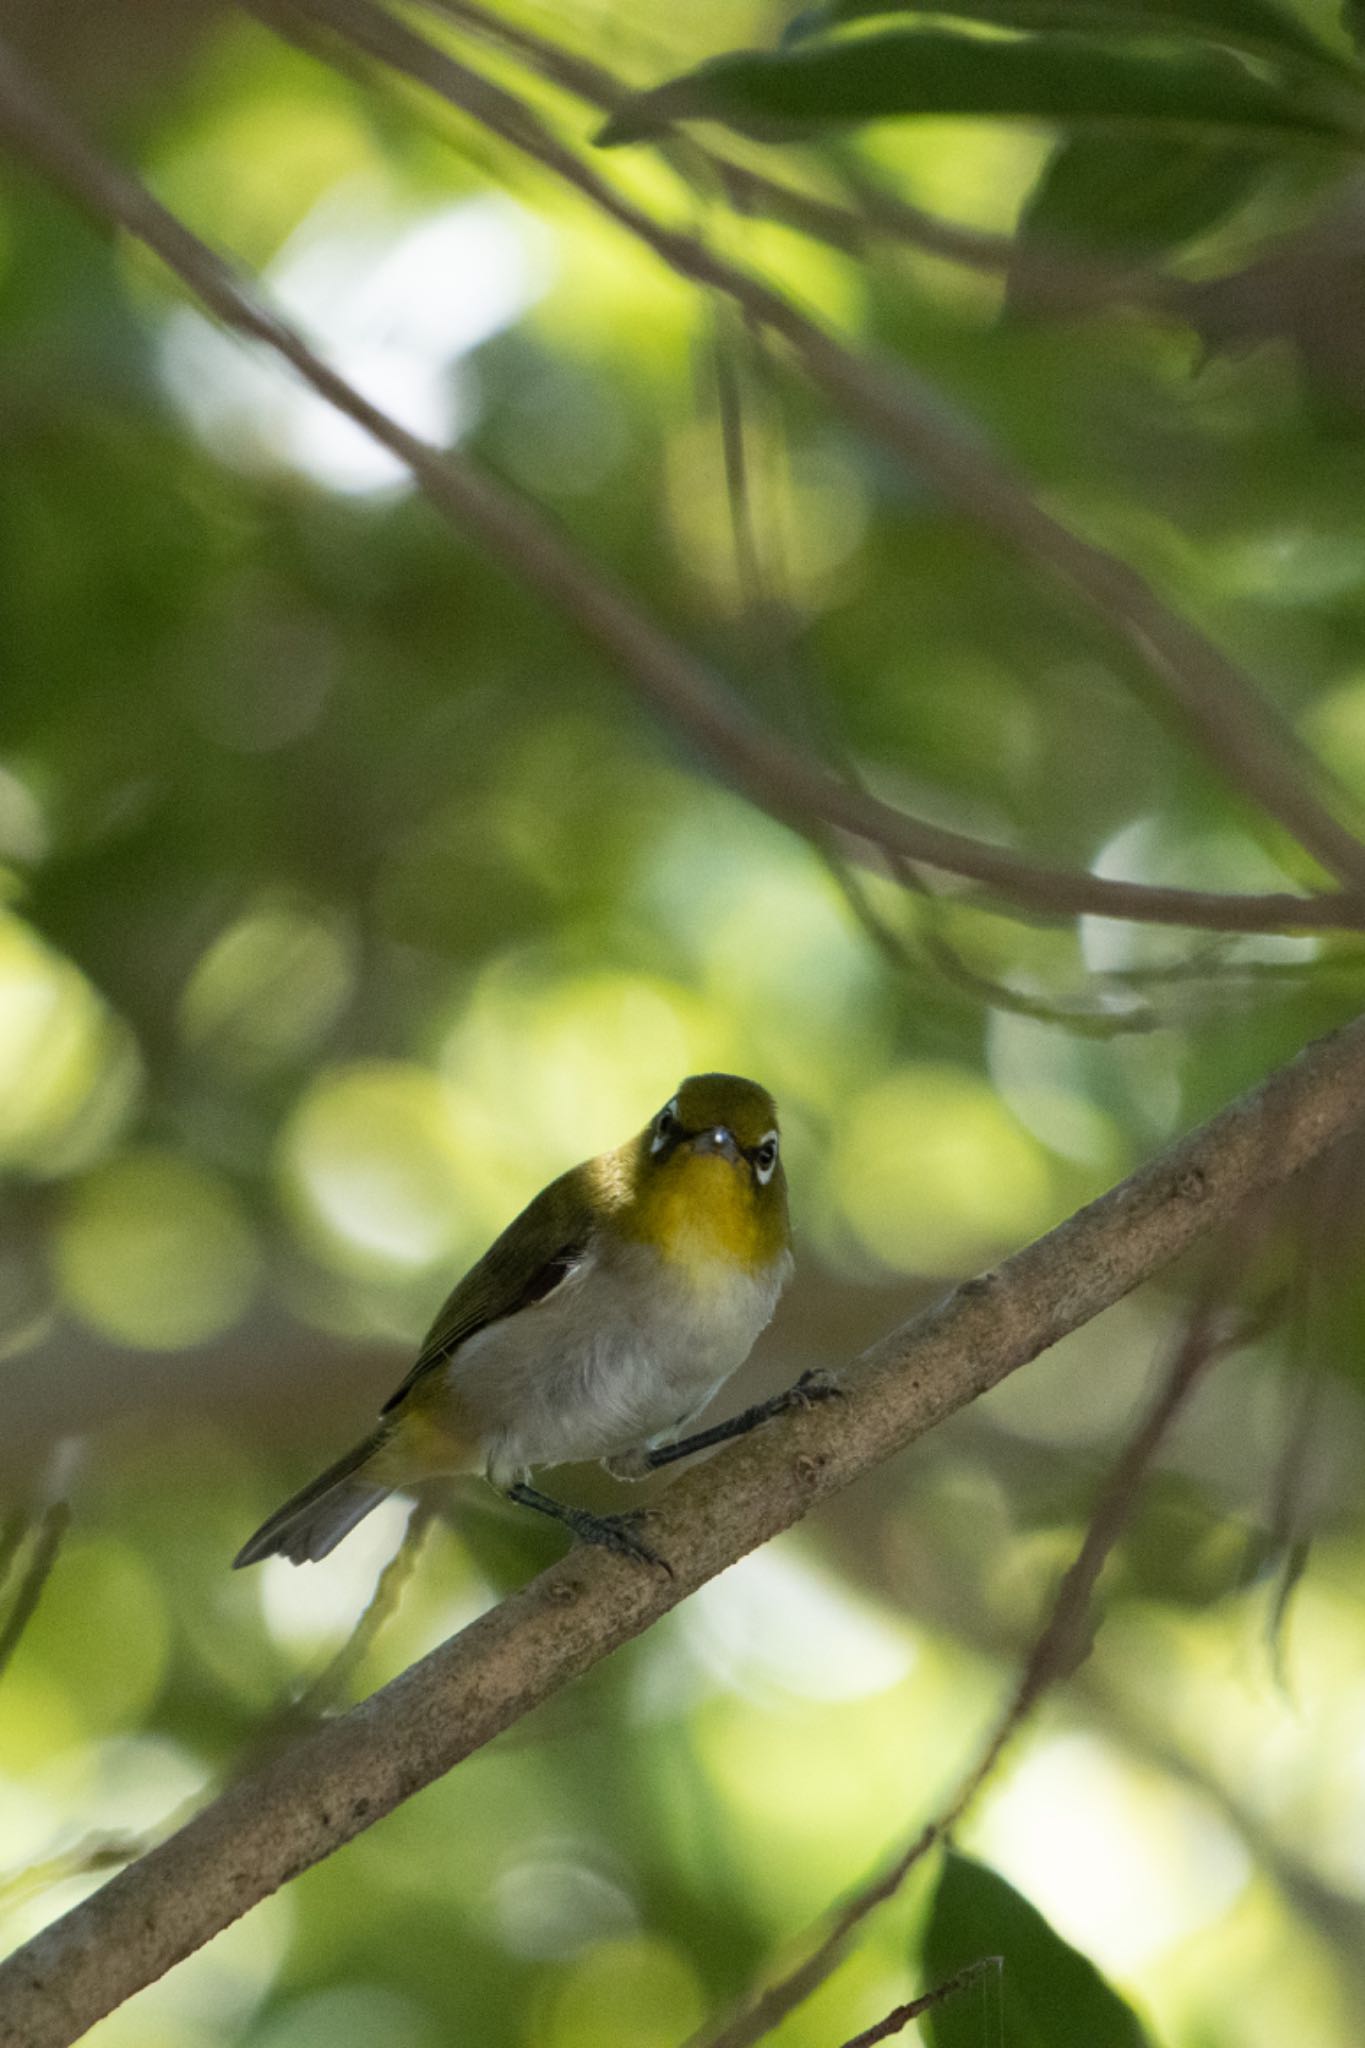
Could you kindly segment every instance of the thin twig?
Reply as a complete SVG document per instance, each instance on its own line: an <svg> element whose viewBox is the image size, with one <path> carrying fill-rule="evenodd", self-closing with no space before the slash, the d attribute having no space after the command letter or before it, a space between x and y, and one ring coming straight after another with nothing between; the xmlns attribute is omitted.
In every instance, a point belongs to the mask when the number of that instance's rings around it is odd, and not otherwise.
<svg viewBox="0 0 1365 2048"><path fill-rule="evenodd" d="M472 530L496 558L554 603L619 665L645 703L684 731L718 771L774 817L809 835L812 819L847 834L858 844L979 883L1012 912L1051 917L1085 914L1228 931L1365 929L1365 898L1359 893L1238 895L1129 883L1041 864L909 815L839 781L763 728L723 685L566 540L557 527L464 457L440 453L372 404L319 357L293 328L261 305L233 269L137 182L91 147L15 51L0 40L0 137L103 222L114 222L152 249L224 325L275 351L320 395L401 460L435 508L457 528Z"/></svg>
<svg viewBox="0 0 1365 2048"><path fill-rule="evenodd" d="M48 1504L39 1522L29 1561L19 1583L14 1602L0 1630L0 1678L4 1674L40 1601L71 1520L70 1506L62 1499Z"/></svg>
<svg viewBox="0 0 1365 2048"><path fill-rule="evenodd" d="M833 761L849 785L867 792L856 763L839 741L830 742L828 714L809 691L800 663L790 657L791 598L770 532L767 552L761 543L753 503L743 393L733 351L718 324L715 349L716 387L728 506L738 587L754 663L766 663L799 707L811 746ZM1065 1010L994 981L974 970L933 927L918 936L918 948L879 913L862 875L845 856L834 834L814 834L809 843L827 868L853 916L884 958L919 996L926 969L933 970L974 1001L1100 1039L1154 1029L1161 1021L1151 1004L1129 995L1120 1007L1108 1011L1077 1005ZM893 862L896 881L923 900L930 918L936 914L939 900L920 868L904 860ZM763 364L762 335L750 333Z"/></svg>
<svg viewBox="0 0 1365 2048"><path fill-rule="evenodd" d="M862 878L841 855L836 845L827 841L818 849L855 919L889 964L915 988L928 965L971 999L998 1010L1069 1031L1075 1035L1104 1040L1154 1031L1166 1021L1150 1002L1129 995L1120 1008L1104 1009L1080 1002L1066 1003L1033 996L983 974L971 965L940 932L930 929L915 935L923 957L901 931L880 915ZM927 890L921 892L933 916L939 899Z"/></svg>
<svg viewBox="0 0 1365 2048"><path fill-rule="evenodd" d="M1236 662L1165 604L1135 569L1055 519L983 444L978 429L969 434L956 427L940 395L898 363L865 361L772 288L683 231L664 226L605 181L511 92L429 42L373 0L244 0L245 5L288 33L292 24L320 26L437 94L558 177L652 250L678 274L733 298L750 318L784 338L813 380L866 431L918 472L928 473L952 503L1084 600L1134 647L1163 685L1210 756L1231 781L1281 823L1336 877L1355 887L1365 880L1365 844L1338 819L1316 793L1319 785L1346 807L1351 800Z"/></svg>
<svg viewBox="0 0 1365 2048"><path fill-rule="evenodd" d="M999 1974L1003 1969L1003 1956L987 1956L967 1965L937 1987L893 2009L885 2018L844 2043L842 2048L872 2048L903 2030L905 2026L964 1990L993 1967Z"/></svg>
<svg viewBox="0 0 1365 2048"><path fill-rule="evenodd" d="M1282 1691L1289 1692L1284 1635L1292 1599L1307 1566L1312 1546L1315 1505L1309 1494L1312 1455L1319 1442L1327 1363L1317 1319L1323 1285L1353 1252L1361 1216L1360 1187L1361 1160L1357 1148L1344 1147L1317 1167L1304 1188L1295 1221L1296 1237L1284 1360L1286 1371L1283 1438L1272 1475L1269 1526L1264 1546L1277 1569L1266 1621L1266 1642L1272 1672Z"/></svg>
<svg viewBox="0 0 1365 2048"><path fill-rule="evenodd" d="M22 1510L17 1510L0 1522L0 1592L2 1592L10 1570L22 1544L28 1525L28 1515Z"/></svg>
<svg viewBox="0 0 1365 2048"><path fill-rule="evenodd" d="M291 1705L290 1718L317 1719L341 1697L381 1632L395 1614L414 1571L436 1515L435 1506L425 1497L413 1505L400 1545L382 1569L372 1595L345 1643Z"/></svg>
<svg viewBox="0 0 1365 2048"><path fill-rule="evenodd" d="M69 1849L0 1876L0 1904L11 1906L54 1885L124 1866L146 1852L160 1836L137 1836L121 1834L100 1834L87 1837Z"/></svg>
<svg viewBox="0 0 1365 2048"><path fill-rule="evenodd" d="M1197 1308L1151 1403L1113 1465L1098 1498L1078 1554L1063 1578L1006 1706L978 1756L944 1809L919 1831L904 1851L836 1911L816 1945L798 1965L717 2025L709 2024L691 2037L686 2048L752 2048L812 1995L842 1962L853 1936L875 1910L897 1894L912 1870L963 1819L1043 1693L1074 1670L1085 1653L1091 1599L1102 1568L1131 1517L1152 1459L1203 1373L1213 1360L1246 1341L1249 1325L1221 1328L1210 1302Z"/></svg>
<svg viewBox="0 0 1365 2048"><path fill-rule="evenodd" d="M413 1506L400 1546L382 1570L372 1595L342 1647L298 1697L265 1718L233 1760L229 1784L299 1735L301 1725L316 1725L342 1695L386 1624L395 1614L436 1514L434 1503L425 1498ZM203 1792L195 1792L162 1818L155 1828L139 1836L124 1832L93 1834L66 1849L0 1876L0 1903L11 1904L71 1879L125 1866L148 1853L186 1822L202 1804Z"/></svg>
<svg viewBox="0 0 1365 2048"><path fill-rule="evenodd" d="M733 349L718 322L715 340L716 393L736 578L754 662L768 665L802 713L808 741L836 765L851 787L867 790L858 768L841 743L829 744L829 717L815 701L799 663L790 656L790 592L771 532L767 551L760 540L753 500L743 391ZM863 878L844 855L834 834L818 833L810 841L861 928L893 968L919 994L927 967L935 971L974 1000L1037 1021L1064 1026L1079 1034L1105 1038L1156 1028L1161 1021L1151 1004L1128 995L1121 1008L1105 1011L1078 1005L1066 1011L980 975L932 928L921 935L919 951L878 912ZM893 869L900 885L923 898L929 917L935 916L939 900L915 864L897 860ZM762 334L750 331L761 364L766 367Z"/></svg>

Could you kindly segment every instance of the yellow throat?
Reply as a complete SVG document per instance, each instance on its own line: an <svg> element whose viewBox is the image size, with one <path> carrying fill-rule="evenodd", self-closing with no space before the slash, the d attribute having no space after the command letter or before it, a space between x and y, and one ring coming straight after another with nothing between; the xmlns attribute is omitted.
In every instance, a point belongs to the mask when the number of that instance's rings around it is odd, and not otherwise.
<svg viewBox="0 0 1365 2048"><path fill-rule="evenodd" d="M668 1261L684 1267L695 1280L720 1285L733 1278L735 1266L752 1273L771 1264L788 1245L788 1229L784 1191L774 1186L757 1197L747 1170L722 1157L686 1153L659 1170L636 1166L634 1194L618 1220L627 1236L652 1245Z"/></svg>

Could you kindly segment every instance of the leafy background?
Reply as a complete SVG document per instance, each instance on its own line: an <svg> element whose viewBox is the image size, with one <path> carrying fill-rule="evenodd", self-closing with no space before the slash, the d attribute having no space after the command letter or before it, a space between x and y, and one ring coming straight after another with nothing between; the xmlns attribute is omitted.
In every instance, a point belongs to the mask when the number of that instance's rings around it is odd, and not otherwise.
<svg viewBox="0 0 1365 2048"><path fill-rule="evenodd" d="M227 1561L260 1515L364 1426L459 1267L552 1172L636 1129L689 1069L751 1071L782 1100L800 1251L798 1281L742 1384L744 1398L853 1350L945 1286L1046 1228L1360 1002L1362 950L1350 937L1219 938L1094 920L1048 925L864 880L728 791L547 608L437 523L390 463L271 365L215 332L149 262L17 171L0 193L0 1166L0 1471L17 1583L46 1500L68 1500L72 1526L0 1687L0 1905L17 1941L98 1880L73 1866L142 1838L292 1726L288 1703L346 1639L403 1527L394 1502L321 1567L231 1575ZM938 820L1061 863L1151 881L1251 890L1310 885L1318 872L1195 745L1129 647L817 401L773 352L538 169L394 82L332 66L242 14L203 8L10 5L3 21L82 117L210 240L237 253L348 374L422 433L460 441L537 501L781 728ZM421 22L522 92L605 176L740 259L850 337L903 359L1080 531L1115 548L1249 667L1350 793L1365 798L1365 297L1352 233L1365 87L1345 29L1325 6L963 7L951 23L845 5L817 18L723 0L660 14L586 0L575 11L501 14L652 91L615 116L617 142L704 115L732 153L871 216L895 205L949 224L969 264L878 234L852 252L732 207L687 159L594 144L603 117L455 19ZM915 1833L973 1759L1185 1300L1185 1274L1107 1315L801 1530L735 1569L533 1721L263 1906L90 2036L101 2048L672 2047L740 1993L810 1918ZM1173 1442L1109 1573L1094 1654L1010 1751L947 1864L930 1860L777 2041L824 2048L985 1952L1006 1960L932 2022L938 2042L1334 2048L1357 2039L1365 1937L1365 1671L1357 1184L1346 1171L1282 1221L1263 1274L1301 1309L1216 1369ZM450 1501L394 1615L347 1684L368 1690L529 1574L556 1546L475 1489ZM755 568L734 533L737 421Z"/></svg>

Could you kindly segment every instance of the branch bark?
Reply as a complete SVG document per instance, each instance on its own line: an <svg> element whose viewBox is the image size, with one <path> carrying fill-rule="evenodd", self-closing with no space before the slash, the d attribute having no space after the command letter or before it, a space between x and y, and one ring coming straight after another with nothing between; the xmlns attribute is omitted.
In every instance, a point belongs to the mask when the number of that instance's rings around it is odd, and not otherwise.
<svg viewBox="0 0 1365 2048"><path fill-rule="evenodd" d="M463 456L441 453L380 410L322 360L294 329L258 302L235 269L131 177L91 147L13 48L0 39L0 139L103 223L118 225L150 249L226 327L280 355L315 391L402 461L435 509L461 532L473 532L496 559L556 606L620 667L646 705L684 733L720 773L775 818L804 832L829 826L867 848L981 884L1003 905L1041 916L1095 915L1224 931L1365 930L1365 895L1357 891L1300 897L1290 893L1238 895L1131 883L1049 866L917 818L840 779L763 727L716 677L572 546L554 525Z"/></svg>
<svg viewBox="0 0 1365 2048"><path fill-rule="evenodd" d="M1234 1214L1245 1200L1283 1181L1356 1126L1365 1110L1365 1018L1315 1044L1188 1138L1045 1236L875 1345L847 1373L844 1400L792 1415L683 1476L665 1497L652 1538L674 1566L668 1579L601 1552L576 1551L366 1701L218 1797L194 1820L0 1964L0 2048L65 2048L92 2024L291 1878L326 1856L511 1725L611 1651L637 1636L697 1587L917 1438L1137 1286Z"/></svg>

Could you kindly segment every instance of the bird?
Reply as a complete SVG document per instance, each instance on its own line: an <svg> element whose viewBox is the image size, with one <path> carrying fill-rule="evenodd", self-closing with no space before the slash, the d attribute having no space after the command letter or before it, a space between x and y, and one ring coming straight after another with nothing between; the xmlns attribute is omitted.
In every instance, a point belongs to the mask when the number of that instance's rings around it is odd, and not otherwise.
<svg viewBox="0 0 1365 2048"><path fill-rule="evenodd" d="M389 1494L434 1477L480 1470L510 1500L555 1519L581 1540L669 1569L641 1534L642 1513L596 1514L554 1499L531 1483L537 1468L599 1460L618 1478L632 1479L839 1390L824 1374L808 1373L784 1393L691 1437L682 1434L746 1357L772 1315L792 1269L791 1234L777 1110L772 1095L755 1081L723 1072L689 1076L637 1136L559 1176L539 1193L460 1280L439 1310L411 1369L386 1403L372 1432L267 1519L233 1560L240 1568L277 1554L297 1564L322 1559Z"/></svg>

